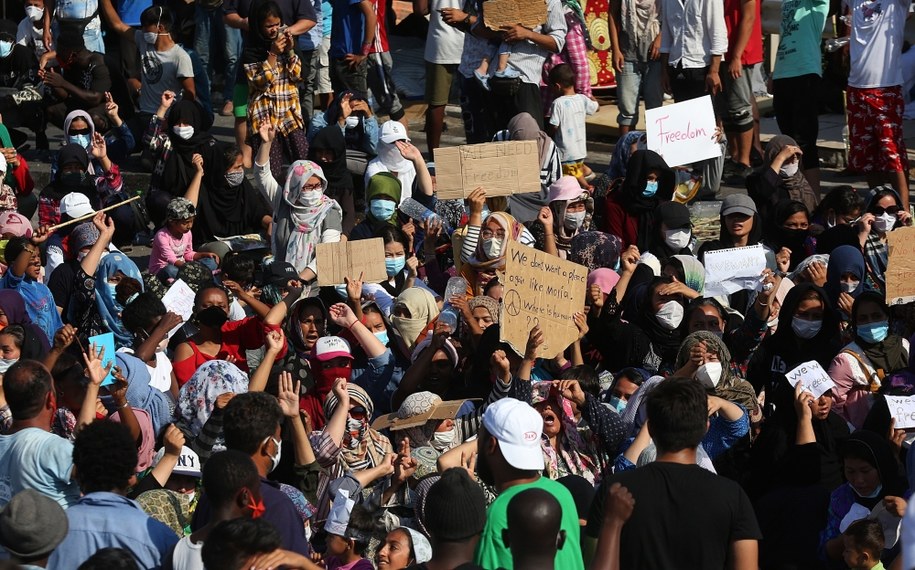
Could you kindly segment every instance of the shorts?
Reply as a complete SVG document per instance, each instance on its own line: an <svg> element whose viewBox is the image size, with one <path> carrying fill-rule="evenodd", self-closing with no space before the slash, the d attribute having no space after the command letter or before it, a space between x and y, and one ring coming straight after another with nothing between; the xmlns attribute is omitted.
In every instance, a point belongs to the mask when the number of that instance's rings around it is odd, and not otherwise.
<svg viewBox="0 0 915 570"><path fill-rule="evenodd" d="M238 81L234 88L232 100L233 104L233 114L235 118L247 118L247 107L249 91L247 82Z"/></svg>
<svg viewBox="0 0 915 570"><path fill-rule="evenodd" d="M457 64L442 64L432 63L427 61L425 64L426 75L425 82L425 102L431 106L442 106L447 105L449 100L453 78L458 66Z"/></svg>
<svg viewBox="0 0 915 570"><path fill-rule="evenodd" d="M847 90L847 110L849 133L849 148L848 165L851 170L862 173L879 172L902 172L908 169L907 157L902 128L904 103L901 86L874 88L857 88L849 86Z"/></svg>
<svg viewBox="0 0 915 570"><path fill-rule="evenodd" d="M562 174L575 177L584 177L584 160L579 161L567 162L562 163Z"/></svg>
<svg viewBox="0 0 915 570"><path fill-rule="evenodd" d="M315 94L325 94L333 92L330 76L330 64L329 59L330 37L324 37L321 44L317 49L318 53L317 58L317 70L315 90Z"/></svg>
<svg viewBox="0 0 915 570"><path fill-rule="evenodd" d="M751 75L753 66L743 66L741 76L733 80L724 63L725 70L720 75L722 83L721 102L720 106L723 111L722 121L724 128L727 132L745 132L752 129L754 124L752 109L753 92Z"/></svg>

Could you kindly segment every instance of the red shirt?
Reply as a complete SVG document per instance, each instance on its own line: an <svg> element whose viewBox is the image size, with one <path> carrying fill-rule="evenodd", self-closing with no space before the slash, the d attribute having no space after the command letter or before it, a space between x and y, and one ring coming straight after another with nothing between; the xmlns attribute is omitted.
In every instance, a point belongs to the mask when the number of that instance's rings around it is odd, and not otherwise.
<svg viewBox="0 0 915 570"><path fill-rule="evenodd" d="M607 226L606 231L611 234L615 235L622 240L621 251L624 251L630 245L638 245L639 217L629 213L624 207L621 201L621 193L618 188L617 190L608 194L606 201L606 214Z"/></svg>
<svg viewBox="0 0 915 570"><path fill-rule="evenodd" d="M745 66L754 65L763 61L763 52L761 22L761 0L755 0L755 7L756 15L749 40L744 50L741 62ZM741 19L741 11L743 0L724 0L724 14L728 37L729 48L724 60L730 63L737 40L737 32Z"/></svg>
<svg viewBox="0 0 915 570"><path fill-rule="evenodd" d="M263 346L265 342L265 333L280 329L279 325L268 325L262 322L259 317L253 316L239 321L227 322L222 328L222 344L218 353L213 356L202 353L193 341L187 341L193 352L192 356L182 361L173 363L173 369L179 386L183 386L193 375L200 366L211 360L224 360L229 356L234 356L236 360L235 365L244 372L249 372L245 351L249 349L255 349ZM278 354L277 361L285 356L287 349L285 345Z"/></svg>
<svg viewBox="0 0 915 570"><path fill-rule="evenodd" d="M382 53L390 51L387 37L386 24L386 2L383 0L371 0L376 14L376 22L375 35L373 45L369 53Z"/></svg>

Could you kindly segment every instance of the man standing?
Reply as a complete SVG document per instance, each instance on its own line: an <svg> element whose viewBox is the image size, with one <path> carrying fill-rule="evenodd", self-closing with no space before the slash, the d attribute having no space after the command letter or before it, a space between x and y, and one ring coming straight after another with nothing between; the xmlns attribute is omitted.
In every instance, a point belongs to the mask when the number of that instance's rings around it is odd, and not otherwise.
<svg viewBox="0 0 915 570"><path fill-rule="evenodd" d="M722 88L719 70L722 57L727 51L728 45L723 2L714 0L662 0L661 15L661 54L664 70L662 77L665 92L671 92L676 102L680 102L709 94L715 98Z"/></svg>

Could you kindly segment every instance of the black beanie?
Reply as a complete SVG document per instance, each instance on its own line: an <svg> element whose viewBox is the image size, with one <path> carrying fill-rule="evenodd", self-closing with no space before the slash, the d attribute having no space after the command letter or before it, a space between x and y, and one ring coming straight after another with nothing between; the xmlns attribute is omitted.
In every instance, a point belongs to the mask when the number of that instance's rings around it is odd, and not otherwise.
<svg viewBox="0 0 915 570"><path fill-rule="evenodd" d="M443 473L440 478L430 489L425 499L424 518L424 525L433 540L449 542L462 542L482 532L486 518L486 507L484 494L478 483L473 480L463 468L450 468Z"/></svg>

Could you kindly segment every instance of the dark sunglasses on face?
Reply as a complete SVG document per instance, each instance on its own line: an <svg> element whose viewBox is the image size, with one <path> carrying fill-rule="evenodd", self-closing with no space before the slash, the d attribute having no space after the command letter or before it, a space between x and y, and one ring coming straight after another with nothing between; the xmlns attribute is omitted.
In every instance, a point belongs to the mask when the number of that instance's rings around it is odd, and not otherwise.
<svg viewBox="0 0 915 570"><path fill-rule="evenodd" d="M873 212L872 213L876 216L880 216L884 214L884 213L888 213L892 215L896 215L900 208L899 209L896 205L885 208L877 206L873 208Z"/></svg>
<svg viewBox="0 0 915 570"><path fill-rule="evenodd" d="M91 129L87 127L87 128L76 130L69 130L68 133L71 136L82 135L86 135L91 134Z"/></svg>

